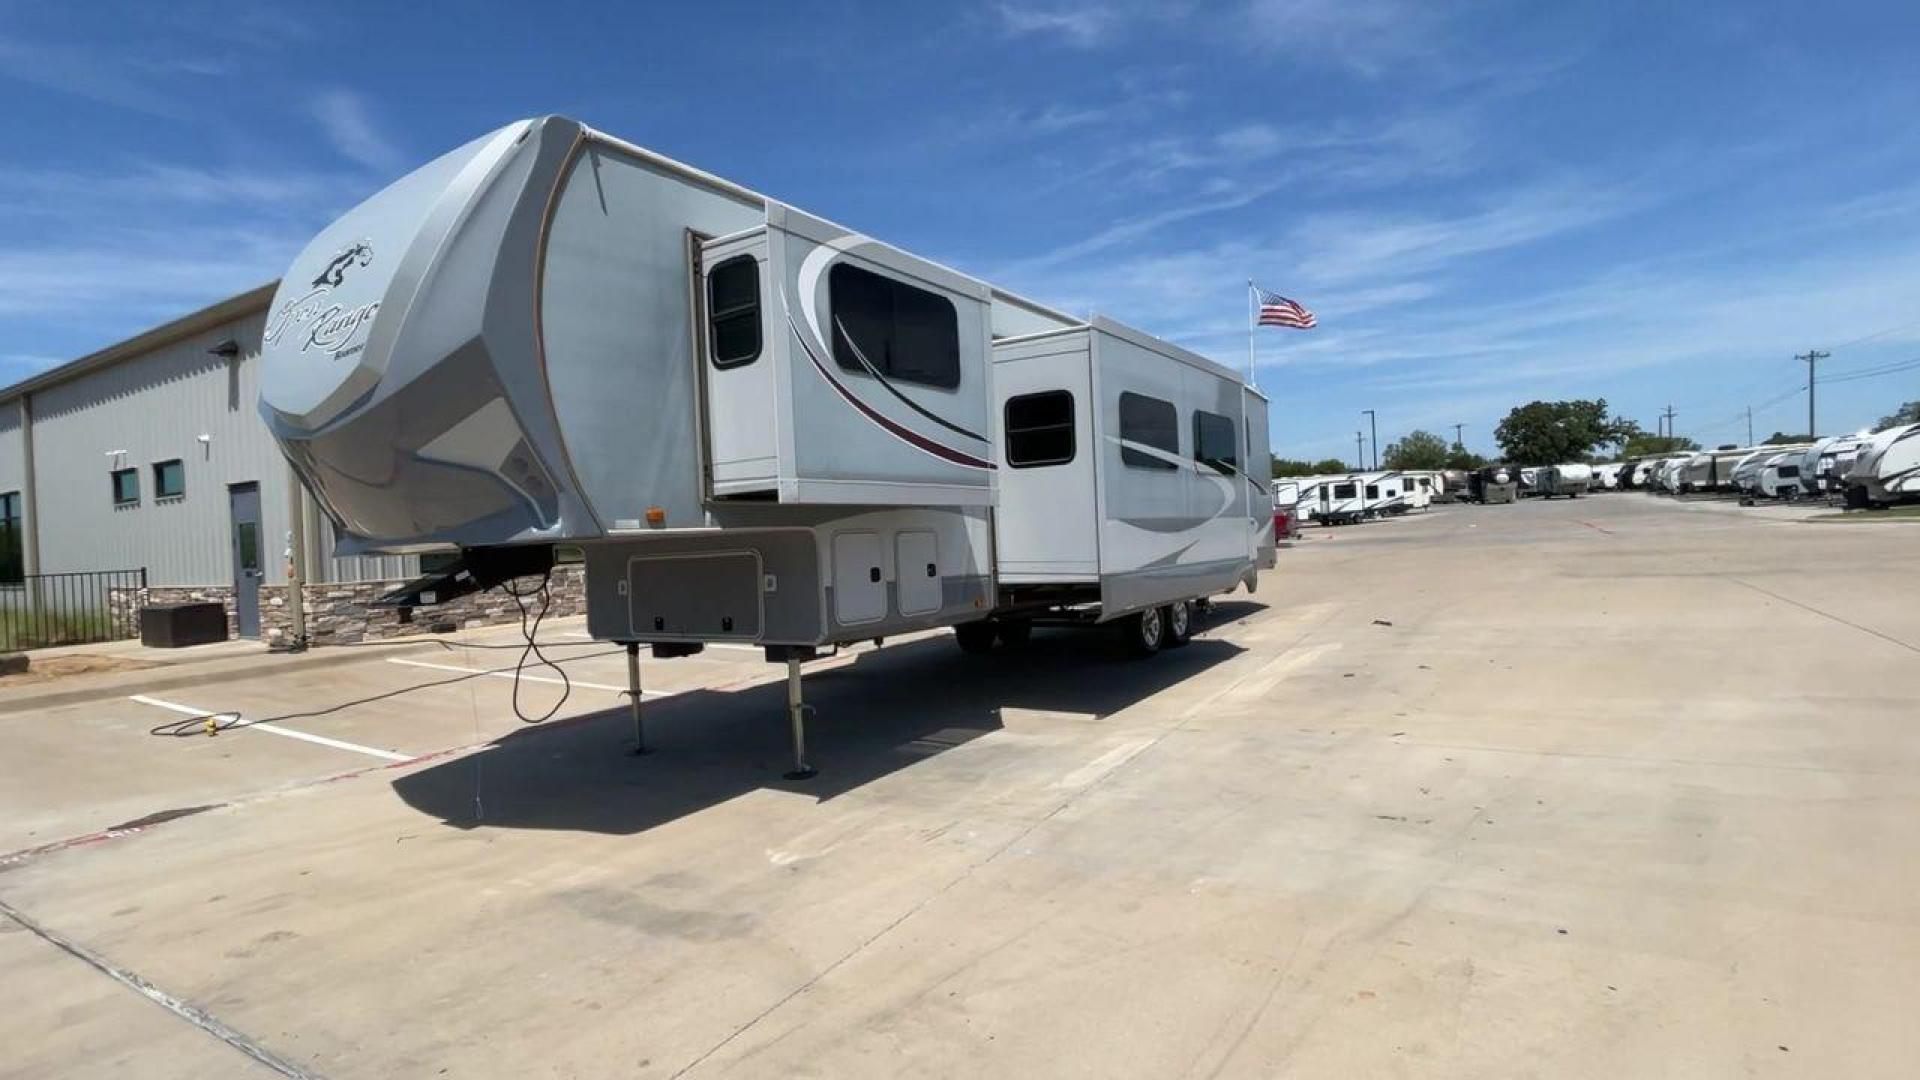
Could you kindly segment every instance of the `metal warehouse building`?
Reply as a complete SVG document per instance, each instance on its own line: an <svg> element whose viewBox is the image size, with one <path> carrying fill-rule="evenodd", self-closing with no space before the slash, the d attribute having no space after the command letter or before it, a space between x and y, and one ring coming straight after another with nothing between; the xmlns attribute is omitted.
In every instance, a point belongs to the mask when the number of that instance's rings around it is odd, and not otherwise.
<svg viewBox="0 0 1920 1080"><path fill-rule="evenodd" d="M129 636L136 630L130 612L142 604L217 599L228 608L230 633L273 639L286 632L289 570L304 582L309 636L320 642L390 634L403 627L398 613L365 605L392 584L418 574L421 557L335 558L332 526L294 476L257 411L258 350L275 286L272 282L0 390L0 617L20 610L30 594L38 607L73 608L96 624L108 616L114 628L91 636ZM511 602L495 595L453 613L468 620L504 616ZM557 580L558 613L573 607L570 582ZM0 648L47 643L44 633L36 640L0 643ZM303 528L292 528L296 504Z"/></svg>

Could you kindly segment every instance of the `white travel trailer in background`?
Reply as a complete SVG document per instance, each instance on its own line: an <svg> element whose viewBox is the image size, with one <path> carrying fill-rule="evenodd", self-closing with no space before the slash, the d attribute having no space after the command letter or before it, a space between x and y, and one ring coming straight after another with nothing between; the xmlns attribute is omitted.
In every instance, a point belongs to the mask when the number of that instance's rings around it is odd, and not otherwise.
<svg viewBox="0 0 1920 1080"><path fill-rule="evenodd" d="M1299 504L1303 517L1325 526L1354 524L1365 517L1365 502L1359 477L1351 474L1335 474L1310 477L1302 479Z"/></svg>
<svg viewBox="0 0 1920 1080"><path fill-rule="evenodd" d="M1845 490L1844 480L1860 450L1871 438L1870 433L1862 432L1851 435L1829 437L1819 441L1805 451L1801 459L1800 480L1804 492L1810 495L1829 496Z"/></svg>
<svg viewBox="0 0 1920 1080"><path fill-rule="evenodd" d="M1846 478L1847 503L1851 507L1884 506L1920 497L1920 423L1896 426L1874 434L1860 450Z"/></svg>
<svg viewBox="0 0 1920 1080"><path fill-rule="evenodd" d="M1589 490L1593 473L1592 467L1582 463L1569 463L1538 469L1536 481L1539 492L1543 497L1550 498L1561 496L1576 498Z"/></svg>
<svg viewBox="0 0 1920 1080"><path fill-rule="evenodd" d="M1264 401L1223 368L1104 320L1084 323L558 116L513 123L430 162L346 213L297 256L270 308L262 349L261 414L340 534L340 553L461 549L459 564L390 595L388 603L414 608L552 569L560 546L583 553L589 634L627 645L636 737L641 744L638 646L682 656L713 642L755 643L786 664L797 776L806 774L800 663L825 646L956 624L965 646L1020 641L1036 616L1119 622L1140 652L1183 640L1194 600L1254 579L1273 560ZM1029 522L1035 489L1049 490L1043 526ZM1048 471L1082 478L1056 491ZM1006 491L1021 509L996 513Z"/></svg>
<svg viewBox="0 0 1920 1080"><path fill-rule="evenodd" d="M1592 466L1592 476L1589 490L1596 491L1616 490L1620 485L1620 478L1625 466L1621 462Z"/></svg>
<svg viewBox="0 0 1920 1080"><path fill-rule="evenodd" d="M1803 451L1789 451L1773 456L1759 471L1755 482L1754 495L1759 498L1792 500L1804 494L1800 478Z"/></svg>
<svg viewBox="0 0 1920 1080"><path fill-rule="evenodd" d="M1539 494L1539 467L1521 467L1517 474L1517 494L1521 497L1529 497Z"/></svg>
<svg viewBox="0 0 1920 1080"><path fill-rule="evenodd" d="M1358 474L1361 484L1364 503L1363 508L1364 516L1373 517L1404 513L1409 509L1404 477L1398 472L1379 471Z"/></svg>

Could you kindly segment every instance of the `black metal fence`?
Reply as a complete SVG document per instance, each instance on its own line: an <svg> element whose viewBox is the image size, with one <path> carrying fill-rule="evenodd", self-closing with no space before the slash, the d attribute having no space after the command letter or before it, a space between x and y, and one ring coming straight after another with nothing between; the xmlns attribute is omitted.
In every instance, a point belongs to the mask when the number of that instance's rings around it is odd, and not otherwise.
<svg viewBox="0 0 1920 1080"><path fill-rule="evenodd" d="M139 636L139 609L143 605L147 583L146 569L21 575L17 580L0 582L0 651L100 642Z"/></svg>

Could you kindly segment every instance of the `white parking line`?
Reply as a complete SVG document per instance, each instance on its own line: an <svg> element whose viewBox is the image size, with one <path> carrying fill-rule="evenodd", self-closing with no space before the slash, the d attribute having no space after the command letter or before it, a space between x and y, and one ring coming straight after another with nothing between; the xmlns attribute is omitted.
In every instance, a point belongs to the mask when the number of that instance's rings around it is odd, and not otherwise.
<svg viewBox="0 0 1920 1080"><path fill-rule="evenodd" d="M486 676L511 680L517 676L511 671L496 671L401 658L389 657L387 662L399 665ZM567 681L572 687L624 693L627 687L586 681L569 677ZM542 676L522 673L518 677L526 681L563 685L563 680L550 676ZM642 690L643 697L661 697L674 696L671 692L648 690Z"/></svg>
<svg viewBox="0 0 1920 1080"><path fill-rule="evenodd" d="M244 725L244 729L278 735L336 749L358 753L386 760L400 762L413 760L411 756L320 736L264 722L253 722ZM218 715L215 711L192 707L143 695L130 695L130 699L136 702L194 717Z"/></svg>

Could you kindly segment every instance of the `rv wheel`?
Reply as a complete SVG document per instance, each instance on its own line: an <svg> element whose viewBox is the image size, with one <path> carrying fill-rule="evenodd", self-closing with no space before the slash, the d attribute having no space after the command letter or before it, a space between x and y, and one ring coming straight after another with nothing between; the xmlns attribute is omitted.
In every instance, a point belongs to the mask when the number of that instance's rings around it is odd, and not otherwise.
<svg viewBox="0 0 1920 1080"><path fill-rule="evenodd" d="M961 650L972 655L987 654L992 648L996 634L996 625L988 620L972 622L955 625L955 639Z"/></svg>
<svg viewBox="0 0 1920 1080"><path fill-rule="evenodd" d="M1151 656L1161 648L1165 635L1165 623L1159 608L1150 608L1120 620L1126 652L1135 657Z"/></svg>
<svg viewBox="0 0 1920 1080"><path fill-rule="evenodd" d="M1025 646L1030 640L1033 622L1027 618L1002 620L996 623L997 635L1004 648L1015 649Z"/></svg>
<svg viewBox="0 0 1920 1080"><path fill-rule="evenodd" d="M1192 606L1190 601L1180 601L1161 609L1161 614L1165 627L1165 646L1171 648L1183 646L1190 641L1192 629Z"/></svg>

